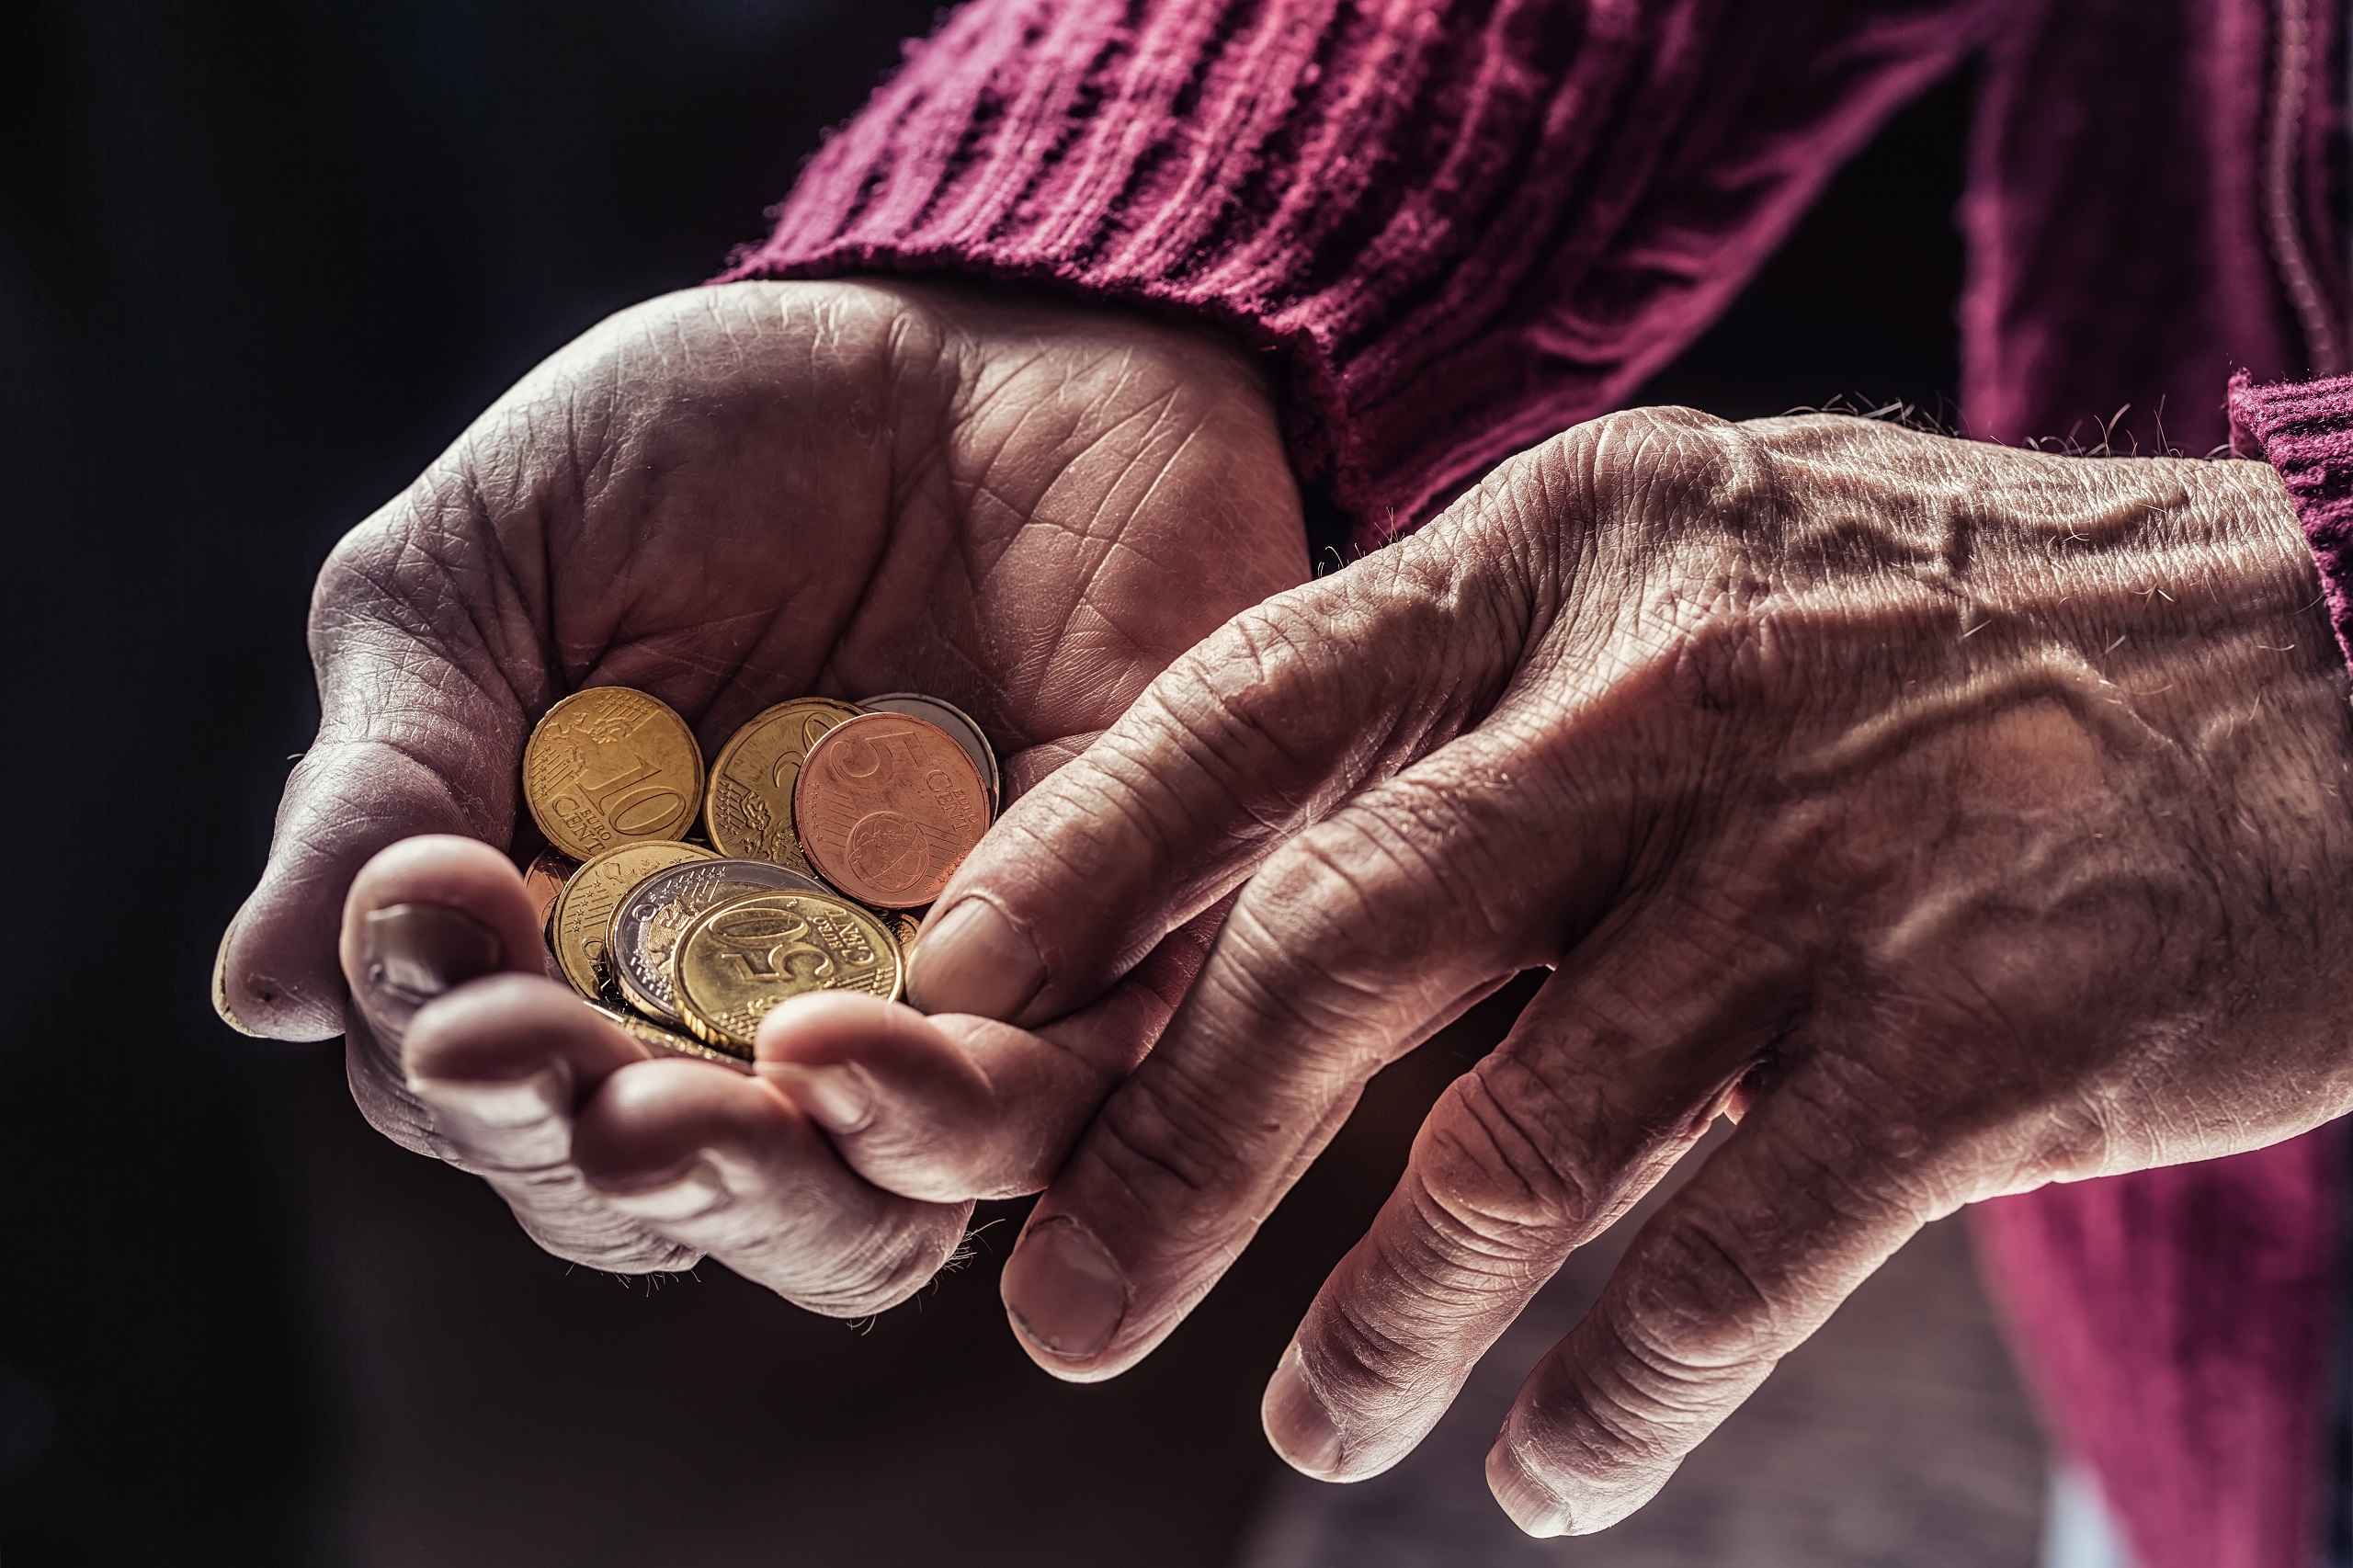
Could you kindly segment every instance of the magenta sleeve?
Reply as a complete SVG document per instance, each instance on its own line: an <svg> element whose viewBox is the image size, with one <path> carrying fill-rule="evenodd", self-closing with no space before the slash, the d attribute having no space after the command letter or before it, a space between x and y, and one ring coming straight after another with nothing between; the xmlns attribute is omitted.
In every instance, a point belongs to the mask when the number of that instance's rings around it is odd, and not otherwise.
<svg viewBox="0 0 2353 1568"><path fill-rule="evenodd" d="M818 153L781 209L771 237L735 258L729 278L949 269L1049 284L1210 321L1287 362L1289 439L1299 472L1351 516L1367 546L1405 529L1498 458L1619 403L1722 309L1840 162L1898 105L1955 62L1991 14L1980 0L977 0L954 15Z"/></svg>
<svg viewBox="0 0 2353 1568"><path fill-rule="evenodd" d="M2340 648L2353 660L2353 376L2259 385L2243 371L2229 385L2232 454L2268 460L2281 474L2319 569L2323 589Z"/></svg>

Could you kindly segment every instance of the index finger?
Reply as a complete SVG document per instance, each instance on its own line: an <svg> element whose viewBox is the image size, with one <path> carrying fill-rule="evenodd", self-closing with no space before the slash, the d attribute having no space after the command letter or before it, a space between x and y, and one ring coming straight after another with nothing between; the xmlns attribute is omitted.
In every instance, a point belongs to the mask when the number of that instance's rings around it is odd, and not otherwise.
<svg viewBox="0 0 2353 1568"><path fill-rule="evenodd" d="M1031 1024L1061 1016L1101 994L1170 933L1231 891L1279 844L1362 787L1444 744L1495 702L1510 673L1533 611L1525 593L1478 560L1443 519L1421 536L1369 562L1246 610L1173 665L1102 738L1011 807L951 881L910 956L909 997L921 1008Z"/></svg>

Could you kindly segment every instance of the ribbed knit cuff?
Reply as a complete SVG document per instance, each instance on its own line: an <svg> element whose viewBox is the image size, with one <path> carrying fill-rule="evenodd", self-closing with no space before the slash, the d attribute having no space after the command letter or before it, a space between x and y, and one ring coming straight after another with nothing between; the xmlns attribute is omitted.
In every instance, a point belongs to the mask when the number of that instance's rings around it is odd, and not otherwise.
<svg viewBox="0 0 2353 1568"><path fill-rule="evenodd" d="M2277 470L2288 490L2319 570L2331 619L2341 648L2353 662L2353 376L2294 383L2257 384L2243 370L2229 384L2232 455L2268 460Z"/></svg>
<svg viewBox="0 0 2353 1568"><path fill-rule="evenodd" d="M728 279L942 270L1033 280L1213 324L1288 361L1287 436L1300 474L1354 518L1359 543L1371 546L1411 526L1499 458L1620 403L1722 310L1845 154L1969 45L1988 0L976 0L955 15L818 154L781 210L772 237L733 260Z"/></svg>

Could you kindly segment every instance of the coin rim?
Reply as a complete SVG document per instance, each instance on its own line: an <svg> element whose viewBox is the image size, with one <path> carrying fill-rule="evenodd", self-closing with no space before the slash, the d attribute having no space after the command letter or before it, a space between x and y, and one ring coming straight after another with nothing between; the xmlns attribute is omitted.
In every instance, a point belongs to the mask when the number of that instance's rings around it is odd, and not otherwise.
<svg viewBox="0 0 2353 1568"><path fill-rule="evenodd" d="M597 1014L640 1041L679 1055L721 1065L744 1074L751 1072L751 1060L681 1034L644 1017L590 1000L587 1004Z"/></svg>
<svg viewBox="0 0 2353 1568"><path fill-rule="evenodd" d="M818 864L817 857L810 850L808 838L800 829L798 820L801 786L807 774L805 760L801 775L796 777L794 794L794 834L813 870L841 895L863 905L892 911L925 908L935 902L947 884L946 878L917 898L903 903L889 903L867 899L845 887L841 881ZM972 769L974 782L980 785L985 798L987 785L971 758L952 734L929 722L912 715L892 713L886 716L929 727L949 743L956 756ZM820 746L835 733L829 730L819 743ZM983 835L994 821L994 817L983 824ZM947 877L951 879L957 867L948 869ZM811 756L819 748L813 744Z"/></svg>
<svg viewBox="0 0 2353 1568"><path fill-rule="evenodd" d="M761 710L738 727L707 767L700 817L713 843L727 858L766 860L766 857L742 852L719 844L712 794L733 756L752 733L786 710L810 703L848 710L847 718L861 716L864 710L847 700L811 696L786 699ZM798 824L791 821L790 801L787 801L787 825L798 843Z"/></svg>
<svg viewBox="0 0 2353 1568"><path fill-rule="evenodd" d="M720 858L712 850L679 840L633 840L615 846L583 862L566 882L550 916L549 943L566 982L575 993L591 1001L599 1000L594 990L584 989L578 977L574 973L565 946L554 935L562 928L563 910L574 891L582 884L582 874L604 859L628 850L668 844L700 859ZM615 905L616 909L624 903L642 877L626 886ZM665 866L644 875L651 876L671 868Z"/></svg>
<svg viewBox="0 0 2353 1568"><path fill-rule="evenodd" d="M829 892L818 893L762 892L716 904L699 916L680 937L677 950L681 955L701 928L724 912L761 898L786 896L816 897L838 904L875 926L883 939L880 946L893 955L893 985L885 1001L897 1003L904 994L905 955L895 937L870 910L840 893ZM692 997L682 972L674 975L674 985L688 1031L704 1042L720 1049L750 1052L754 1042L732 1035L707 1017Z"/></svg>
<svg viewBox="0 0 2353 1568"><path fill-rule="evenodd" d="M670 705L643 689L610 682L574 691L549 707L535 722L521 756L519 771L524 780L529 778L530 755L549 721L570 705L601 692L624 691L647 699L676 723L686 738L696 771L693 786L685 793L689 813L669 832L627 835L620 843L641 843L684 839L704 810L708 773L699 741L691 725ZM604 850L579 851L542 818L527 781L521 789L526 809L551 846L584 864Z"/></svg>

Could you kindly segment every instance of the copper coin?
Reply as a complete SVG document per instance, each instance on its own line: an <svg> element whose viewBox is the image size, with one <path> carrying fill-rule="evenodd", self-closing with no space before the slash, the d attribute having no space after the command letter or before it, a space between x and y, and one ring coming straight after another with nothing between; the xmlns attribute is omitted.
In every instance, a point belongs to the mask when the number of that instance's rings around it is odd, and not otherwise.
<svg viewBox="0 0 2353 1568"><path fill-rule="evenodd" d="M1001 769L995 751L976 722L960 709L942 699L917 693L894 692L861 699L857 706L870 711L892 712L922 719L936 725L957 740L980 770L988 790L992 816L1002 809Z"/></svg>
<svg viewBox="0 0 2353 1568"><path fill-rule="evenodd" d="M554 907L565 883L578 868L578 863L551 847L540 851L533 859L524 872L526 890L533 903L540 928L545 933L550 927Z"/></svg>
<svg viewBox="0 0 2353 1568"><path fill-rule="evenodd" d="M925 720L874 712L847 721L825 733L809 751L795 784L793 812L798 838L817 874L856 900L883 910L911 909L932 903L989 825L988 795L982 774L953 737Z"/></svg>

